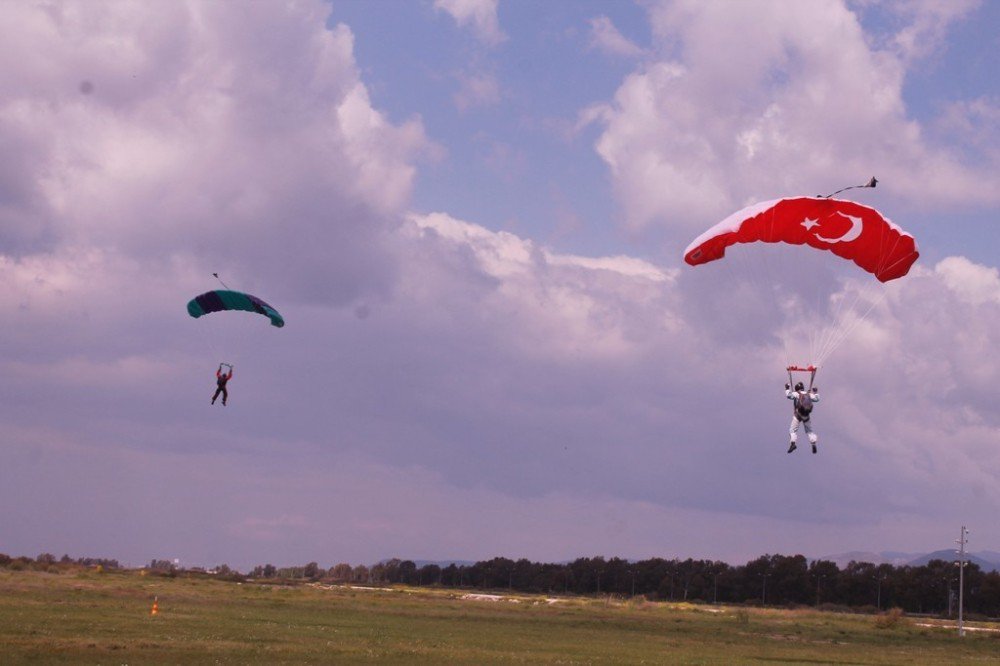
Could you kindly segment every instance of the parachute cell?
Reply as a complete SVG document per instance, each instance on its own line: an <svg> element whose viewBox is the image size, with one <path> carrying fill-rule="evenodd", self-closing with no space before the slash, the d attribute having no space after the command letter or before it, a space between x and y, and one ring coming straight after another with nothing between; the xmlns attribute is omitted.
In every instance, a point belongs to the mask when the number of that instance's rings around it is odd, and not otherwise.
<svg viewBox="0 0 1000 666"><path fill-rule="evenodd" d="M249 294L230 290L217 290L207 292L196 297L187 304L187 310L191 317L197 318L203 315L220 311L235 310L252 312L266 316L270 319L272 325L279 328L284 326L284 319L275 309L262 300Z"/></svg>
<svg viewBox="0 0 1000 666"><path fill-rule="evenodd" d="M733 214L695 239L684 252L684 260L691 265L703 264L723 258L727 248L735 244L760 242L805 245L829 252L851 261L883 282L904 276L919 256L914 238L874 209L855 202L821 197L795 197L759 203Z"/></svg>

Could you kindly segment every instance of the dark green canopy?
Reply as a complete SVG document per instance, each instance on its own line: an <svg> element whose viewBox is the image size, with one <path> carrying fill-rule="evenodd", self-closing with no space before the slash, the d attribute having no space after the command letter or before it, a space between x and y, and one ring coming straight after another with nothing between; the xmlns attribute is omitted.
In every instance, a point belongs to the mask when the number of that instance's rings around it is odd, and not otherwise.
<svg viewBox="0 0 1000 666"><path fill-rule="evenodd" d="M268 317L271 321L272 325L279 328L284 326L284 319L275 309L262 300L249 294L228 290L217 290L204 293L191 300L187 305L187 309L191 317L197 318L208 313L229 310L239 310L257 313Z"/></svg>

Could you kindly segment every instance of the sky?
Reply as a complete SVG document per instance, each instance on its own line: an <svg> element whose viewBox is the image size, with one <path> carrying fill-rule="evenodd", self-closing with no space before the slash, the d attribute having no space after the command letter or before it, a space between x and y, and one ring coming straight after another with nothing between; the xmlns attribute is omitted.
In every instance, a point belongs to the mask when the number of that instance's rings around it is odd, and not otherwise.
<svg viewBox="0 0 1000 666"><path fill-rule="evenodd" d="M709 558L741 563L765 553L827 555L851 551L931 551L951 547L964 523L971 551L1000 550L1000 413L995 404L1000 373L1000 87L993 72L1000 47L1000 3L975 1L635 2L484 0L281 2L0 2L0 299L7 316L0 333L0 553L112 557L131 564L174 558L187 565L370 564L389 557L430 560L508 557L550 562L590 556ZM768 258L771 248L694 268L680 254L693 238L741 207L785 196L827 194L874 177L880 184L842 195L877 209L916 237L922 255L906 277L883 286L847 262L808 249ZM808 362L803 342L826 330L845 334L817 374L819 454L787 453L790 407L783 390L787 362ZM247 312L188 317L186 301L220 285L211 274L274 305L288 322L282 330ZM228 406L209 403L221 361L235 365ZM860 293L860 306L836 309Z"/></svg>

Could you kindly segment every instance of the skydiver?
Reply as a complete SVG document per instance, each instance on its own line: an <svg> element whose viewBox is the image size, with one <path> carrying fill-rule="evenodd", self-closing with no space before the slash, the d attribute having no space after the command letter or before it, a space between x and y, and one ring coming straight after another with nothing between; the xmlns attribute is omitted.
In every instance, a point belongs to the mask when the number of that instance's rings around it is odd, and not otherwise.
<svg viewBox="0 0 1000 666"><path fill-rule="evenodd" d="M819 401L818 388L812 387L807 391L803 383L798 381L792 391L789 383L785 384L786 397L793 401L793 415L790 426L790 445L787 452L792 453L797 447L796 443L797 433L801 423L811 444L813 454L817 454L817 443L818 437L811 427L810 418L813 405Z"/></svg>
<svg viewBox="0 0 1000 666"><path fill-rule="evenodd" d="M222 403L224 407L227 403L228 393L226 386L228 381L233 377L233 366L230 364L220 363L216 373L217 381L217 388L210 403L214 405L220 393L222 394ZM223 373L221 369L225 366L229 368L228 373Z"/></svg>

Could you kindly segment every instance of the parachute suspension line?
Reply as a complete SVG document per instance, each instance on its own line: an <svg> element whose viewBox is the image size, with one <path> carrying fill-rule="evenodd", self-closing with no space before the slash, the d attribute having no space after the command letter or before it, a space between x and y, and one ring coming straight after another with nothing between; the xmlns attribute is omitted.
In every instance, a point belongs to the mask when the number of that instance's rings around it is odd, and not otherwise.
<svg viewBox="0 0 1000 666"><path fill-rule="evenodd" d="M219 276L217 272L212 274L220 283L220 284L228 290L230 290L230 288L222 280Z"/></svg>
<svg viewBox="0 0 1000 666"><path fill-rule="evenodd" d="M870 301L867 309L848 324L844 322L836 327L838 333L826 341L819 353L820 361L825 361L851 334L887 296L887 289L879 281L879 287L874 287L870 282L856 292L855 299L848 311L853 311L862 300ZM891 247L887 248L886 237L886 230L883 226L880 233L879 246L879 260L875 273L876 279L905 258L898 260L891 265L887 265L888 258L892 256L901 239L898 234ZM873 177L866 186L854 186L857 187L875 187L877 181ZM881 288L881 293L878 298L873 298L875 288ZM841 315L839 310L836 319L839 323Z"/></svg>
<svg viewBox="0 0 1000 666"><path fill-rule="evenodd" d="M834 333L825 343L819 354L825 360L850 334L869 315L872 310L884 297L884 290L882 297L872 302L876 287L871 285L880 283L865 282L864 287L855 290L855 297L846 312L854 312L859 303L863 301L869 301L869 306L867 310L848 324L846 320L846 313L839 307L834 321L838 324L833 327ZM890 256L895 249L895 245L886 253L886 227L880 229L878 261L875 273L876 279L885 269L885 257ZM868 184L874 188L875 178ZM846 302L846 298L841 301L841 306Z"/></svg>
<svg viewBox="0 0 1000 666"><path fill-rule="evenodd" d="M836 338L825 352L820 360L820 363L824 362L850 335L858 325L865 321L871 312L886 299L888 292L884 289L879 296L871 302L868 308L847 327Z"/></svg>
<svg viewBox="0 0 1000 666"><path fill-rule="evenodd" d="M847 299L842 299L840 303L830 329L831 334L823 343L816 356L825 361L829 356L853 331L885 297L884 285L877 283L882 289L881 297L872 301L875 295L875 287L869 282L855 292L855 296L849 308L844 312L843 306ZM887 258L891 257L901 239L899 234L890 249L886 249L886 227L880 227L878 259L874 277L879 278L885 271L899 263L900 259L893 263L891 267L886 265ZM848 324L846 320L847 313L854 312L856 307L863 301L869 301L869 306L865 312ZM859 185L841 189L825 198L830 198L836 194L851 189L859 188L876 187L878 180L874 176L864 185Z"/></svg>
<svg viewBox="0 0 1000 666"><path fill-rule="evenodd" d="M824 196L820 195L820 198L831 198L837 194L846 191L853 189L862 188L875 188L878 182L876 178L872 177L868 182L862 185L856 185L843 188L832 193Z"/></svg>
<svg viewBox="0 0 1000 666"><path fill-rule="evenodd" d="M823 331L823 335L820 337L816 348L813 349L813 354L816 359L824 355L826 349L830 343L838 334L839 330L843 325L845 313L845 306L847 312L851 311L857 303L860 297L859 291L855 291L853 302L849 297L846 284L841 286L844 292L841 297L837 299L836 307L831 318L828 319L829 323ZM830 305L828 301L825 308L829 311ZM851 301L850 307L846 307L846 304Z"/></svg>
<svg viewBox="0 0 1000 666"><path fill-rule="evenodd" d="M849 323L848 318L850 314L856 311L860 303L871 300L874 288L869 282L864 285L853 289L854 293L852 298L845 292L841 298L827 333L816 353L818 363L825 362L834 349L836 349L856 326L871 311L872 305L860 317Z"/></svg>

